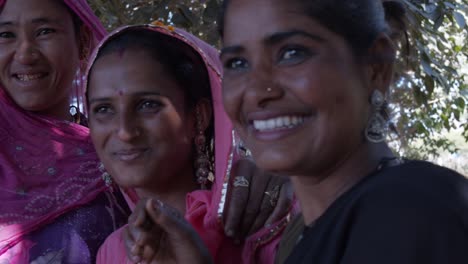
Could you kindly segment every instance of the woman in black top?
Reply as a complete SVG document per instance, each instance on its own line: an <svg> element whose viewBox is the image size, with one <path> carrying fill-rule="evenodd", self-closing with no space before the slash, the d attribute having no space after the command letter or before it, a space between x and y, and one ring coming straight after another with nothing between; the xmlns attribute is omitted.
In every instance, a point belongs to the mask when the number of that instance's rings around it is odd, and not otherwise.
<svg viewBox="0 0 468 264"><path fill-rule="evenodd" d="M224 68L224 95L225 110L233 122L236 131L250 150L257 165L268 171L289 175L301 205L304 227L295 245L285 263L352 264L395 264L468 263L468 180L454 171L422 161L404 161L396 158L384 140L387 128L386 97L393 73L395 50L385 18L385 12L381 0L231 0L224 3L221 25L223 41L221 58ZM177 221L167 213L153 213L153 219L158 218L179 256L196 255L196 249L188 244L197 244L187 225L177 228ZM274 199L280 190L272 190L267 193Z"/></svg>
<svg viewBox="0 0 468 264"><path fill-rule="evenodd" d="M251 150L257 165L265 170L290 175L302 209L305 227L296 244L285 263L468 263L468 180L456 172L425 162L400 160L396 158L384 140L387 127L386 95L392 78L395 53L381 0L237 0L225 1L222 19L223 48L221 57L224 67L224 98L225 108L240 136Z"/></svg>

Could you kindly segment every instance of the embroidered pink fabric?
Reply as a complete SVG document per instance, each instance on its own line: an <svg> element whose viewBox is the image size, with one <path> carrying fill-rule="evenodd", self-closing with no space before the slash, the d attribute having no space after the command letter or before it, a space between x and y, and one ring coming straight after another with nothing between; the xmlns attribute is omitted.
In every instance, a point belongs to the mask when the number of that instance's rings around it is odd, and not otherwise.
<svg viewBox="0 0 468 264"><path fill-rule="evenodd" d="M240 246L234 245L232 239L225 237L220 217L224 207L230 174L231 164L237 157L233 150L234 141L233 137L232 126L224 110L221 92L221 64L217 50L196 37L180 29L169 27L150 25L122 27L109 35L100 45L101 46L114 36L126 31L138 28L144 28L162 33L180 40L186 43L199 53L204 60L209 74L212 94L215 129L215 181L211 190L199 190L187 194L186 205L186 219L195 227L212 254L216 263L273 263L276 250L279 240L279 234L285 226L280 223L285 223L284 219L268 229L264 229L249 237L245 244ZM98 253L97 263L131 263L126 256L122 236L123 229L119 229L108 238ZM124 190L129 207L133 208L138 199L136 193L132 190ZM99 48L94 54L90 63L90 68L99 52ZM271 230L275 230L273 236Z"/></svg>
<svg viewBox="0 0 468 264"><path fill-rule="evenodd" d="M24 236L53 221L58 217L75 208L86 204L96 198L98 194L104 191L106 187L100 175L98 159L89 136L89 130L83 126L63 121L56 120L27 112L20 108L9 98L4 89L0 87L0 260L6 252L11 256L13 251L18 251L22 254L10 259L10 263L22 263L18 259L27 259L28 249L33 245L28 241L22 241ZM95 37L91 43L93 47L106 34L105 30L86 2L86 0L63 0L66 4L83 22ZM0 0L0 10L6 1Z"/></svg>

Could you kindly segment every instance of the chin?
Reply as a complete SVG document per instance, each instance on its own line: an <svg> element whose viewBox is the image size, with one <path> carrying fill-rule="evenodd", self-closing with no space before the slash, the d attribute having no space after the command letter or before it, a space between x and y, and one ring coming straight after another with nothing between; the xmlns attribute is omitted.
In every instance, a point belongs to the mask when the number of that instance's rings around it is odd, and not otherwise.
<svg viewBox="0 0 468 264"><path fill-rule="evenodd" d="M145 185L142 183L137 179L128 178L128 177L124 179L121 178L119 179L115 177L113 178L115 182L119 186L125 188L140 188Z"/></svg>
<svg viewBox="0 0 468 264"><path fill-rule="evenodd" d="M284 172L288 171L292 168L291 167L287 159L281 158L277 156L273 158L268 155L262 155L256 159L254 155L254 159L255 163L260 169L270 172L274 173L285 174Z"/></svg>
<svg viewBox="0 0 468 264"><path fill-rule="evenodd" d="M39 112L46 111L51 104L50 101L48 103L47 100L35 100L31 99L23 102L17 103L21 108L27 111L35 112Z"/></svg>

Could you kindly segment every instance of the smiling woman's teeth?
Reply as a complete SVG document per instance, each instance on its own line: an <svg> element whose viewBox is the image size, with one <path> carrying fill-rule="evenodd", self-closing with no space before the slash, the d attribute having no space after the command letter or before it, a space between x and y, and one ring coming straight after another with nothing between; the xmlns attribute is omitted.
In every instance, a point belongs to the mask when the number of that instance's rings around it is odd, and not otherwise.
<svg viewBox="0 0 468 264"><path fill-rule="evenodd" d="M266 131L284 128L293 128L304 123L304 117L300 116L283 116L285 117L280 117L264 120L257 120L253 121L253 125L256 130L262 131Z"/></svg>
<svg viewBox="0 0 468 264"><path fill-rule="evenodd" d="M19 80L24 81L30 81L38 79L43 75L41 74L30 74L32 75L24 74L19 74L17 75L16 75Z"/></svg>

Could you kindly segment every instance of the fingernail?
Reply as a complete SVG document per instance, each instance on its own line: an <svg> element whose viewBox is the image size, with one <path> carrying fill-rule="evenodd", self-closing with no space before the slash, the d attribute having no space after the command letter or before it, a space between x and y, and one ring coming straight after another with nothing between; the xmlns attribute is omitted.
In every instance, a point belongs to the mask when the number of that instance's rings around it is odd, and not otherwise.
<svg viewBox="0 0 468 264"><path fill-rule="evenodd" d="M164 207L164 203L158 199L154 199L156 200L153 200L153 205L155 209L162 209Z"/></svg>

